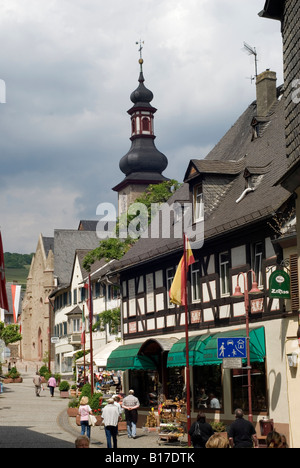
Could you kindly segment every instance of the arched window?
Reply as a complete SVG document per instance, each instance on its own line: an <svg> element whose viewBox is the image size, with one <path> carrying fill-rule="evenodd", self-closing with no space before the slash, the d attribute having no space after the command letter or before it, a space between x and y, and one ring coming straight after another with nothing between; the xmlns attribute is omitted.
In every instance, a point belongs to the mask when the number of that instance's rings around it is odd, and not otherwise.
<svg viewBox="0 0 300 468"><path fill-rule="evenodd" d="M142 130L144 131L148 131L149 133L150 129L150 122L149 118L145 117L142 120Z"/></svg>
<svg viewBox="0 0 300 468"><path fill-rule="evenodd" d="M136 122L134 117L132 120L132 133L133 135L136 131Z"/></svg>

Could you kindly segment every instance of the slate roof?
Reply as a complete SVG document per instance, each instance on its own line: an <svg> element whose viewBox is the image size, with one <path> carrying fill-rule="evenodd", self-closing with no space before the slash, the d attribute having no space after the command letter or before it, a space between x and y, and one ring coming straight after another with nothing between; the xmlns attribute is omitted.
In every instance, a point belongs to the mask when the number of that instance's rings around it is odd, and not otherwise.
<svg viewBox="0 0 300 468"><path fill-rule="evenodd" d="M286 97L285 121L286 127L286 153L289 163L289 171L287 174L287 178L292 175L295 179L296 185L299 184L300 170L300 116L299 93L299 86L298 82L300 75L300 63L299 59L300 41L300 5L299 1L273 0L266 0L263 10L258 14L262 17L281 21L281 25L283 40L284 68ZM298 171L296 175L292 171ZM285 179L281 177L280 182Z"/></svg>
<svg viewBox="0 0 300 468"><path fill-rule="evenodd" d="M300 115L299 92L299 85L300 73L300 63L299 59L300 47L300 5L299 1L286 1L285 6L283 26L283 39L284 61L285 83L287 96L286 115L286 133L287 155L289 159L289 166L292 167L300 164ZM295 94L294 99L290 98L293 91Z"/></svg>
<svg viewBox="0 0 300 468"><path fill-rule="evenodd" d="M44 237L44 236L42 237L44 248L44 249L46 257L47 258L50 251L51 250L54 254L54 237Z"/></svg>
<svg viewBox="0 0 300 468"><path fill-rule="evenodd" d="M219 197L218 204L205 221L205 241L222 236L226 233L234 232L238 229L244 229L256 222L269 218L290 198L290 193L281 186L274 186L277 180L286 172L288 163L286 158L285 135L285 120L284 115L285 105L284 98L280 97L271 110L268 116L269 124L265 126L259 137L252 141L252 132L251 123L256 114L256 102L252 103L204 160L191 160L189 167L193 164L199 174L193 174L192 179L197 175L205 178L207 174L214 174L214 180L222 182L225 176L230 176L232 181L223 197ZM123 258L120 262L114 265L114 270L121 270L172 253L177 253L182 250L182 239L155 239L140 239ZM245 189L245 182L244 174L246 168L251 173L260 174L254 192L247 194L240 203L236 203ZM177 199L189 201L190 197L189 187L186 182L180 190L171 198L170 203ZM187 171L186 178L189 179Z"/></svg>
<svg viewBox="0 0 300 468"><path fill-rule="evenodd" d="M58 279L58 286L66 285L70 285L75 254L76 250L81 249L92 250L98 247L100 241L95 231L62 230L54 230L54 274Z"/></svg>
<svg viewBox="0 0 300 468"><path fill-rule="evenodd" d="M99 220L80 220L78 230L91 231L96 231Z"/></svg>

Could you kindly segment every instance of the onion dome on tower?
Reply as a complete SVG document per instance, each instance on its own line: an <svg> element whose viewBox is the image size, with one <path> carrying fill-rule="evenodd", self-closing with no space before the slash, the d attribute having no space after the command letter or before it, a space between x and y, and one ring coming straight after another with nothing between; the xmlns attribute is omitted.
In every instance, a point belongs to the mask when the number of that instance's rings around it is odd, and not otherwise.
<svg viewBox="0 0 300 468"><path fill-rule="evenodd" d="M125 175L125 179L112 190L119 192L119 215L123 213L128 206L151 184L158 184L168 180L162 174L167 167L168 163L166 156L157 149L154 142L155 138L154 131L154 115L157 110L150 104L153 99L153 93L145 87L144 83L143 66L144 61L141 56L139 62L140 66L139 85L137 89L129 96L134 106L127 112L131 117L131 147L127 154L120 160L120 169Z"/></svg>

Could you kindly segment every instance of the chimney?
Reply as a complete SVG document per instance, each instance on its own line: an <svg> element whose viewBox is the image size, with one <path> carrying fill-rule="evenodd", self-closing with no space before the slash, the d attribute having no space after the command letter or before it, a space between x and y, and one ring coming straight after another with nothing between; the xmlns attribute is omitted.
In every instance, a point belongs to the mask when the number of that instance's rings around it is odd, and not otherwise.
<svg viewBox="0 0 300 468"><path fill-rule="evenodd" d="M273 72L268 69L266 71L257 76L256 84L257 104L257 117L266 117L268 114L272 106L277 100L277 90L276 85L277 79L276 72Z"/></svg>

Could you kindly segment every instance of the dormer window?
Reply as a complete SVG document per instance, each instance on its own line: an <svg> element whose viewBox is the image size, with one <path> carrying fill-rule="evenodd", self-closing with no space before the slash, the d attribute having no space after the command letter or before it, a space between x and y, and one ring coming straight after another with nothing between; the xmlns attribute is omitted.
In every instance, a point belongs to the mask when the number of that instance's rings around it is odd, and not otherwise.
<svg viewBox="0 0 300 468"><path fill-rule="evenodd" d="M204 203L203 192L202 183L201 185L197 185L194 189L194 223L205 220L204 219Z"/></svg>
<svg viewBox="0 0 300 468"><path fill-rule="evenodd" d="M256 118L254 118L251 123L252 131L252 137L251 141L253 141L258 138L259 138L260 134L260 124Z"/></svg>

